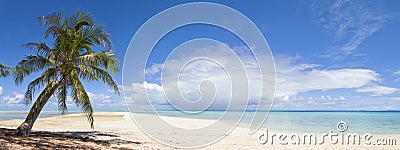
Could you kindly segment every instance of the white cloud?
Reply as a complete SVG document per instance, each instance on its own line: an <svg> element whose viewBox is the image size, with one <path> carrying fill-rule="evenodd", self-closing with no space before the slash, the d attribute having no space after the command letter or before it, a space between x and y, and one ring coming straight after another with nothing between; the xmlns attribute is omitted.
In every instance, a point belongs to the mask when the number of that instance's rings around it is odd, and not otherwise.
<svg viewBox="0 0 400 150"><path fill-rule="evenodd" d="M380 96L392 94L399 90L400 89L390 87L382 86L366 86L361 88L360 88L356 90L356 92L365 93L372 93L371 96Z"/></svg>
<svg viewBox="0 0 400 150"><path fill-rule="evenodd" d="M293 110L303 109L308 110L306 109L319 110L338 110L343 109L343 106L347 104L346 99L344 96L323 95L318 95L320 96L315 95L315 96L306 97L300 96L290 97L290 100L283 100L278 98L274 103L273 108L279 110L286 110L295 109ZM286 99L289 96L285 96Z"/></svg>
<svg viewBox="0 0 400 150"><path fill-rule="evenodd" d="M398 76L400 76L400 71L397 71L393 73L393 75ZM400 81L400 78L396 78L397 79L393 80L397 82Z"/></svg>
<svg viewBox="0 0 400 150"><path fill-rule="evenodd" d="M289 101L290 100L290 96L286 95L282 97L281 100L285 101Z"/></svg>
<svg viewBox="0 0 400 150"><path fill-rule="evenodd" d="M144 110L151 109L153 108L146 107L149 105L148 98L151 102L151 104L156 105L164 105L168 104L168 103L164 97L163 93L162 88L161 86L157 84L144 82L145 83L132 83L131 85L127 86L122 86L124 90L125 96L124 98L129 106L133 106L139 110ZM130 110L134 110L134 108L130 108ZM146 92L145 88L146 86L147 90Z"/></svg>
<svg viewBox="0 0 400 150"><path fill-rule="evenodd" d="M392 97L389 99L394 100L400 101L400 97Z"/></svg>
<svg viewBox="0 0 400 150"><path fill-rule="evenodd" d="M341 96L339 96L337 100L341 100L341 101L345 100L345 97Z"/></svg>
<svg viewBox="0 0 400 150"><path fill-rule="evenodd" d="M276 75L276 87L277 85L276 97L281 97L286 95L291 96L295 96L299 93L303 92L307 92L315 90L319 90L323 91L335 89L350 88L356 88L364 86L379 80L378 75L375 71L367 69L335 69L337 70L319 69L315 67L319 65L312 64L308 64L300 63L299 65L297 61L299 58L284 56L279 56L275 57L276 67L277 72Z"/></svg>
<svg viewBox="0 0 400 150"><path fill-rule="evenodd" d="M88 95L90 99L94 101L103 100L110 99L110 96L103 94L94 94L96 93L87 92Z"/></svg>
<svg viewBox="0 0 400 150"><path fill-rule="evenodd" d="M163 66L162 64L153 64L155 65L151 65L151 67L147 68L145 71L146 75L152 75L156 74L160 72Z"/></svg>
<svg viewBox="0 0 400 150"><path fill-rule="evenodd" d="M354 52L359 46L363 42L377 31L382 28L383 24L388 20L389 16L380 10L375 6L379 4L370 4L370 2L359 1L339 0L332 0L328 1L319 1L313 5L313 8L316 12L316 16L325 29L332 33L335 39L335 45L332 49L336 50L331 55L349 55L354 53Z"/></svg>
<svg viewBox="0 0 400 150"><path fill-rule="evenodd" d="M0 96L3 92L3 88L4 87L0 86Z"/></svg>
<svg viewBox="0 0 400 150"><path fill-rule="evenodd" d="M232 87L229 83L229 79L223 69L237 68L241 67L229 62L233 60L224 52L219 52L217 47L207 47L214 52L207 52L207 49L201 49L201 51L190 51L196 55L201 52L202 54L213 55L213 57L218 57L218 62L228 64L223 68L213 63L199 61L191 63L182 69L179 64L185 59L176 58L169 60L170 66L166 65L164 69L163 78L165 81L163 85L159 83L133 83L124 87L126 97L131 103L140 104L146 104L146 100L148 95L154 104L163 105L169 104L164 97L164 90L173 99L183 97L190 100L196 100L202 96L202 93L216 90L218 93L216 100L220 106L225 106L230 99ZM305 63L299 62L300 57L281 56L275 57L276 69L276 87L275 98L281 100L288 101L305 99L298 97L298 94L317 90L326 91L336 89L354 89L367 86L379 82L379 74L372 70L368 69L347 68L343 69L319 69L323 67L319 64ZM254 60L250 59L250 55L240 54L241 59L245 65L248 75L250 83L255 82L261 82L262 80L257 71L258 67L255 65ZM325 100L325 103L338 103L334 101L344 101L346 98L342 96L324 96L323 98L319 97L313 99L318 100ZM254 85L249 87L254 91L249 93L250 97L249 104L258 104L256 91L262 88ZM199 86L203 80L209 80L213 82L215 87L211 87L201 91ZM179 92L171 95L168 88L176 85L178 83ZM154 70L159 70L160 63L149 68L159 68ZM178 81L176 74L181 71ZM159 75L156 71L151 73ZM147 95L146 95L145 87L147 88ZM235 90L243 91L243 89L237 89ZM244 48L239 48L241 52ZM268 97L268 95L263 95L263 97ZM166 83L170 85L165 87ZM242 102L237 103L242 105Z"/></svg>
<svg viewBox="0 0 400 150"><path fill-rule="evenodd" d="M250 104L257 104L260 96L266 99L266 97L272 97L274 87L270 87L270 92L263 95L259 95L262 85L262 80L260 76L259 68L255 64L251 55L246 55L240 54L249 50L242 47L236 47L232 48L238 53L238 58L228 48L221 46L212 46L208 45L207 47L198 48L178 53L178 55L169 55L169 61L165 64L155 64L147 69L147 71L158 75L154 70L160 71L159 67L164 65L162 77L164 83L134 83L123 87L127 98L133 103L139 103L145 101L148 95L152 101L160 105L164 105L168 104L163 92L165 92L170 100L182 99L193 101L210 96L210 99L215 99L212 108L217 108L226 107L231 104L231 107L247 105L247 95L243 92L243 87L247 87L247 81L254 86L249 86L249 94ZM217 63L207 59L199 59L187 64L186 63L194 58L199 58L200 56L204 58L213 58ZM236 94L239 97L237 101L231 101L231 97ZM245 70L247 71L249 80L242 80L246 78ZM147 96L145 93L144 87L147 87ZM271 78L265 77L265 80L270 80ZM241 59L245 66L240 63ZM263 103L268 103L268 101L263 101ZM231 80L235 81L232 85ZM274 74L271 70L270 74ZM179 89L178 93L176 89Z"/></svg>
<svg viewBox="0 0 400 150"><path fill-rule="evenodd" d="M113 106L121 106L121 107L125 105L125 101L121 98L117 97L117 98L112 97L108 95L100 93L97 93L87 92L90 99L93 105L108 106L106 107Z"/></svg>
<svg viewBox="0 0 400 150"><path fill-rule="evenodd" d="M3 98L7 104L24 104L24 94L17 92L13 92L14 97L13 95L13 97L8 96L4 97Z"/></svg>

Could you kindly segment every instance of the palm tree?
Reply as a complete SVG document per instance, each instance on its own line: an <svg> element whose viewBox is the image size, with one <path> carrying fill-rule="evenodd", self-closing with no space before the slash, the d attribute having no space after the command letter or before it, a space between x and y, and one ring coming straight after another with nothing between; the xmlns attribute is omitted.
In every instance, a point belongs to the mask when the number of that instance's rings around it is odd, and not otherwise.
<svg viewBox="0 0 400 150"><path fill-rule="evenodd" d="M0 77L4 77L8 75L9 75L10 72L9 71L10 67L8 66L6 66L0 63Z"/></svg>
<svg viewBox="0 0 400 150"><path fill-rule="evenodd" d="M31 104L36 90L42 89L32 106L24 122L16 130L16 135L28 136L31 130L33 125L42 109L52 96L58 101L58 109L64 114L67 109L67 95L70 95L73 102L78 106L80 106L85 113L91 128L94 128L93 110L90 99L82 83L82 80L93 81L100 81L109 86L113 89L115 93L119 94L119 89L109 72L115 73L119 71L119 60L114 56L114 52L111 48L111 43L109 34L105 32L101 26L94 24L92 16L89 13L77 11L74 15L63 17L62 13L54 13L50 15L39 17L39 22L43 24L46 29L44 33L44 38L52 37L54 42L52 47L47 46L45 42L29 43L23 45L35 52L35 55L27 56L17 64L13 71L14 78L17 85L21 84L26 76L32 73L42 71L41 75L37 78L29 83L24 99L27 105ZM98 46L105 50L96 53L91 47Z"/></svg>

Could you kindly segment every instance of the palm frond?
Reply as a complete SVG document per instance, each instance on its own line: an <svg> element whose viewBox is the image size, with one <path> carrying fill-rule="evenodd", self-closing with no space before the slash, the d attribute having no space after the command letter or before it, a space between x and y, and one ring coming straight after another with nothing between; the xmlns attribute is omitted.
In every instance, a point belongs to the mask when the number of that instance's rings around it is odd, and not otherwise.
<svg viewBox="0 0 400 150"><path fill-rule="evenodd" d="M74 29L76 30L74 31L78 31L83 28L81 27L88 26L92 26L93 24L93 17L88 13L84 11L76 10L78 11L75 11L74 15L73 15L69 17L71 21L70 20L69 27L69 28Z"/></svg>
<svg viewBox="0 0 400 150"><path fill-rule="evenodd" d="M38 20L43 26L47 27L46 31L44 33L44 37L46 38L50 35L52 35L55 39L63 30L65 22L63 18L63 16L61 12L57 12L59 13L54 13L46 16L42 16L38 18Z"/></svg>
<svg viewBox="0 0 400 150"><path fill-rule="evenodd" d="M4 77L9 75L10 71L8 70L12 69L8 66L6 66L2 64L0 64L0 77Z"/></svg>
<svg viewBox="0 0 400 150"><path fill-rule="evenodd" d="M68 90L67 92L67 84L65 80L58 88L56 92L56 96L58 101L58 108L60 112L61 110L62 114L63 116L67 110L67 105L66 103Z"/></svg>
<svg viewBox="0 0 400 150"><path fill-rule="evenodd" d="M21 60L17 65L17 67L19 67L27 69L33 72L35 72L52 67L54 67L56 66L56 62L54 60L46 58L42 56L38 55L29 55L31 56L26 56L25 59Z"/></svg>
<svg viewBox="0 0 400 150"><path fill-rule="evenodd" d="M45 69L51 68L56 66L55 61L44 57L35 55L37 56L30 55L32 56L26 56L26 58L20 61L17 65L13 70L13 73L16 84L18 84L22 83L25 77L33 72L36 72Z"/></svg>
<svg viewBox="0 0 400 150"><path fill-rule="evenodd" d="M114 51L106 50L108 51L97 52L93 52L84 54L78 57L73 60L77 65L84 65L104 67L107 71L112 71L110 72L115 73L119 71L119 63L118 59L114 56Z"/></svg>
<svg viewBox="0 0 400 150"><path fill-rule="evenodd" d="M39 55L47 58L52 57L54 57L51 52L53 51L43 42L30 42L32 43L27 43L22 46L24 46L28 48L29 49L33 50L37 52L37 55Z"/></svg>
<svg viewBox="0 0 400 150"><path fill-rule="evenodd" d="M90 80L94 80L98 81L99 80L113 88L115 93L120 94L118 87L118 86L114 81L112 77L108 72L103 70L100 68L92 66L84 65L79 65L77 68L79 74L82 78Z"/></svg>
<svg viewBox="0 0 400 150"><path fill-rule="evenodd" d="M72 92L72 98L77 105L80 106L81 106L82 109L86 114L88 120L91 125L91 128L94 128L94 126L93 109L89 97L85 89L79 79L78 74L76 70L73 70L69 76L70 80L71 78Z"/></svg>
<svg viewBox="0 0 400 150"><path fill-rule="evenodd" d="M52 81L56 79L57 77L57 69L55 68L49 68L49 69L42 73L42 75L31 82L29 83L27 91L25 92L24 99L26 105L28 105L31 103L34 96L35 91L48 84Z"/></svg>
<svg viewBox="0 0 400 150"><path fill-rule="evenodd" d="M102 26L98 25L94 25L92 26L88 26L82 29L83 36L84 34L86 39L93 45L98 45L104 47L108 48L107 49L111 48L112 44L111 43L110 36L108 33L104 32L104 28Z"/></svg>
<svg viewBox="0 0 400 150"><path fill-rule="evenodd" d="M16 84L18 85L22 83L26 76L30 75L32 72L32 71L26 68L25 68L19 66L15 67L13 70L12 68L13 74L13 76Z"/></svg>

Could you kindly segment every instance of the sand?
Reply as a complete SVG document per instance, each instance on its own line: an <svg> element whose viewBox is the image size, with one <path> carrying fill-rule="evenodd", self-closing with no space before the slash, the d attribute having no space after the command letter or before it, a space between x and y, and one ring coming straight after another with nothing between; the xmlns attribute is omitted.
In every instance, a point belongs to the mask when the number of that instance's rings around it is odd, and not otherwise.
<svg viewBox="0 0 400 150"><path fill-rule="evenodd" d="M147 136L137 127L131 119L129 113L121 112L100 112L94 114L95 120L95 128L91 129L89 124L83 114L75 114L38 119L33 128L33 131L28 138L12 136L13 130L24 120L14 120L0 121L0 149L93 149L176 149L176 148L161 144L153 140ZM258 139L261 134L265 132L264 128L254 135L249 135L247 128L237 127L231 133L221 140L216 143L202 148L205 149L294 149L400 149L400 135L375 135L369 140L373 142L378 137L390 138L396 140L396 145L368 145L361 143L361 145L333 144L326 142L321 145L299 144L295 145L291 144L283 145L276 139L272 145L269 141L267 144L260 144ZM183 126L191 127L195 125L212 123L212 120L189 119L179 118L164 117L164 119L173 121ZM268 131L271 133L284 133L288 135L289 133L274 131ZM175 143L170 141L176 145L185 143ZM178 136L183 133L174 133ZM163 129L161 127L160 135ZM204 136L213 136L205 134Z"/></svg>

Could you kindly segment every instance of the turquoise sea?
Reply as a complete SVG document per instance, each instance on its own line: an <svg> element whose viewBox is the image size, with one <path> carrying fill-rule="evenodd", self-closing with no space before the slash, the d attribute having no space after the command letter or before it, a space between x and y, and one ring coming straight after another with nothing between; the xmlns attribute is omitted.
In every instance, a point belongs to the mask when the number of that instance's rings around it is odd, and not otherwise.
<svg viewBox="0 0 400 150"><path fill-rule="evenodd" d="M324 133L330 131L328 130L337 131L336 124L341 121L346 123L348 127L347 132L358 133L385 134L400 134L400 112L386 111L311 111L272 111L263 125L262 129L295 132L300 133L305 132ZM191 115L177 111L157 111L162 116L186 118L207 119L218 119L223 113L223 111L205 111L197 115ZM26 117L26 112L0 111L0 120L23 119ZM247 127L251 122L252 117L254 113L250 111L245 113L245 114L241 121L240 126ZM46 111L41 113L40 118L60 115L58 111L46 112ZM223 120L229 123L235 123L235 120ZM69 112L73 114L78 112ZM237 114L242 112L233 112Z"/></svg>
<svg viewBox="0 0 400 150"><path fill-rule="evenodd" d="M0 111L0 120L4 120L21 119L25 119L26 115L27 117L27 112L23 111ZM39 118L43 118L55 116L61 115L61 113L57 111L44 111L40 113ZM77 112L70 112L66 114L79 113Z"/></svg>
<svg viewBox="0 0 400 150"><path fill-rule="evenodd" d="M337 125L340 121L347 123L348 129L346 132L357 133L386 134L400 134L400 112L378 111L306 111L273 111L269 113L266 121L263 125L262 129L293 132L301 133L305 132L324 133L331 131L337 132ZM190 115L175 111L160 111L159 114L163 116L192 118L213 119L217 119L224 111L206 111L199 115ZM250 112L245 112L245 114L241 121L240 126L247 127L251 122L254 112ZM228 122L230 120L224 120Z"/></svg>

